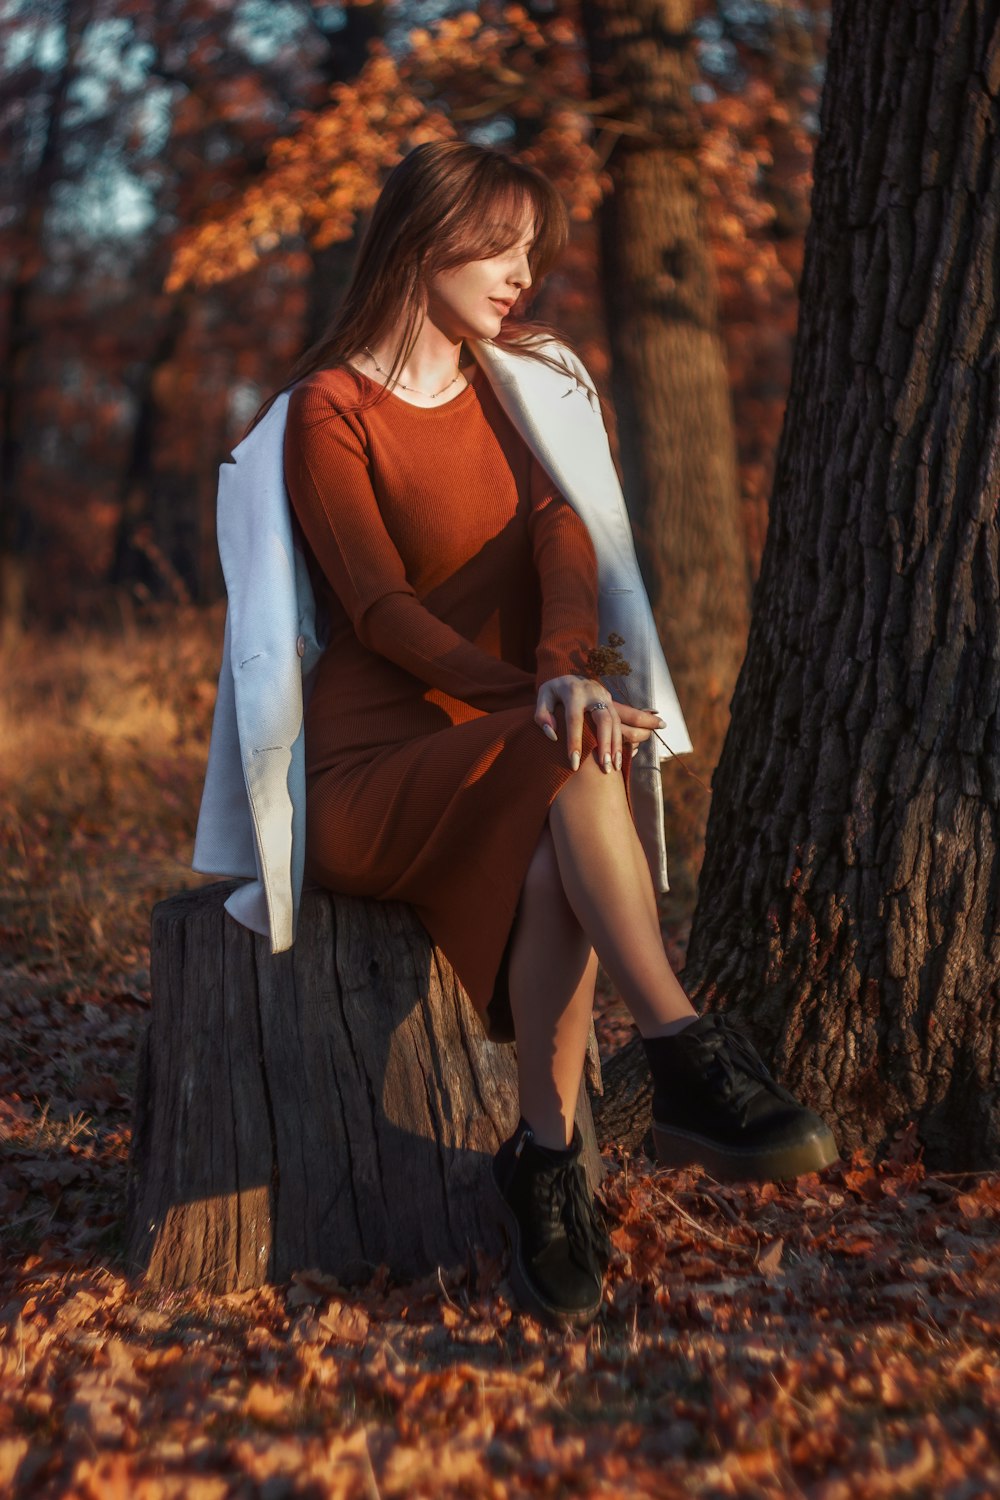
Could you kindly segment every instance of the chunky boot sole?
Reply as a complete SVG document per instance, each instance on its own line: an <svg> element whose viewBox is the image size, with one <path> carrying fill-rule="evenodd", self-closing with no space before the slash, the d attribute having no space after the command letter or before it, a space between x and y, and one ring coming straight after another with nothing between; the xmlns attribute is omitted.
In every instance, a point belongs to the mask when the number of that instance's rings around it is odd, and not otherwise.
<svg viewBox="0 0 1000 1500"><path fill-rule="evenodd" d="M678 1167L701 1164L720 1181L769 1181L774 1179L789 1178L821 1169L840 1158L834 1135L827 1126L816 1130L796 1144L782 1147L726 1147L695 1133L660 1125L654 1121L652 1128L657 1161L661 1166Z"/></svg>
<svg viewBox="0 0 1000 1500"><path fill-rule="evenodd" d="M510 1251L509 1279L521 1307L537 1316L543 1321L558 1328L582 1327L592 1322L600 1308L603 1296L603 1285L592 1305L570 1310L557 1307L547 1301L530 1282L520 1254L520 1226L516 1216L504 1196L491 1166L488 1176L495 1207L501 1220Z"/></svg>

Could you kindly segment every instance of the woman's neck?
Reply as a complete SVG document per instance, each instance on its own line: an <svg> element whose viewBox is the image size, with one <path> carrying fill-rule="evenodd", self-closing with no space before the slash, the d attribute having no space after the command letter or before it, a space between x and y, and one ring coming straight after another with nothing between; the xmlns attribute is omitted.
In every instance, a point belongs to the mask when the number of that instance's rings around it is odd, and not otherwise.
<svg viewBox="0 0 1000 1500"><path fill-rule="evenodd" d="M462 383L461 367L470 362L461 340L456 342L425 320L404 365L394 375L395 383L410 394L436 399L439 394L453 394ZM384 382L392 364L394 350L398 348L398 341L394 335L380 339L379 345L366 345L365 358L372 372Z"/></svg>

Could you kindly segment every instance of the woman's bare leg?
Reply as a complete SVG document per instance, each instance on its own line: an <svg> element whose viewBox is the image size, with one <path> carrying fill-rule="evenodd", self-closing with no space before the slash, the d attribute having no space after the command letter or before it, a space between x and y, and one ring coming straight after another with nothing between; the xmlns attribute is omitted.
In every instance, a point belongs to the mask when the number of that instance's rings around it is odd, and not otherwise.
<svg viewBox="0 0 1000 1500"><path fill-rule="evenodd" d="M566 899L552 838L546 823L525 877L510 950L508 985L517 1044L520 1108L540 1144L558 1149L570 1144L593 1007L598 958Z"/></svg>
<svg viewBox="0 0 1000 1500"><path fill-rule="evenodd" d="M665 955L649 868L629 810L622 773L604 773L591 752L564 784L550 809L548 818L565 896L581 927L629 1009L642 1036L667 1034L697 1015Z"/></svg>
<svg viewBox="0 0 1000 1500"><path fill-rule="evenodd" d="M540 1144L559 1147L570 1143L592 1011L598 957L627 1004L642 1036L664 1035L681 1028L697 1014L671 968L664 951L656 902L648 865L629 812L622 775L602 771L591 754L564 785L553 805L524 882L510 956L508 981L517 1045L521 1113L530 1121Z"/></svg>

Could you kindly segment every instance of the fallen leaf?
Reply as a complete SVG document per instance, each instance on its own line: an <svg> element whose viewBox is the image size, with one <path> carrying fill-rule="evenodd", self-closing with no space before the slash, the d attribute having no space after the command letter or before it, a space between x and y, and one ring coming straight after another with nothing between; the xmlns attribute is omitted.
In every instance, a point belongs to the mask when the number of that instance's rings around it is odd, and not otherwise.
<svg viewBox="0 0 1000 1500"><path fill-rule="evenodd" d="M756 1269L766 1276L772 1276L779 1273L784 1245L784 1238L778 1238L770 1244L764 1253L760 1255L756 1263Z"/></svg>
<svg viewBox="0 0 1000 1500"><path fill-rule="evenodd" d="M18 1468L28 1451L29 1444L27 1438L0 1438L0 1484L7 1486L12 1485Z"/></svg>
<svg viewBox="0 0 1000 1500"><path fill-rule="evenodd" d="M322 1329L336 1339L352 1344L363 1344L368 1339L370 1321L367 1312L362 1308L339 1302L333 1300L318 1321Z"/></svg>
<svg viewBox="0 0 1000 1500"><path fill-rule="evenodd" d="M269 1421L283 1416L287 1411L291 1398L291 1393L276 1386L255 1380L247 1391L245 1404L247 1415L256 1420Z"/></svg>

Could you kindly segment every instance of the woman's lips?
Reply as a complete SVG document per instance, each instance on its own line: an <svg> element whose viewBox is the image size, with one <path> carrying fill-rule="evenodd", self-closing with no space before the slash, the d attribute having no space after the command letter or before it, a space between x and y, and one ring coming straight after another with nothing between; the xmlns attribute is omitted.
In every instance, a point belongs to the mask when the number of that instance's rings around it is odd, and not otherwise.
<svg viewBox="0 0 1000 1500"><path fill-rule="evenodd" d="M504 300L490 297L490 300L500 307L504 313L509 312L513 304Z"/></svg>

